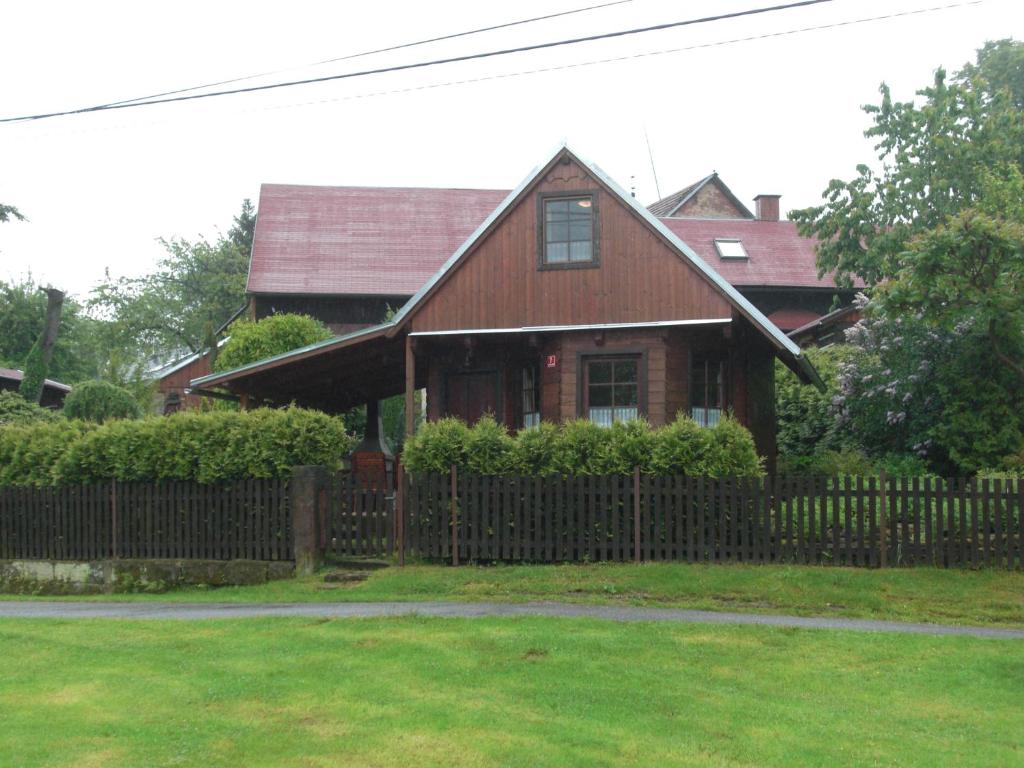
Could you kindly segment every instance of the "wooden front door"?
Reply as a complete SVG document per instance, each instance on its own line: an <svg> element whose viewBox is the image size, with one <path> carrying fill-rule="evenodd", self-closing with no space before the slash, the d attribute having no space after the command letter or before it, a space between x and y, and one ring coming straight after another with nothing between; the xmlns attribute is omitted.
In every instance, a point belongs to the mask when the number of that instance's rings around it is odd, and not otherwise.
<svg viewBox="0 0 1024 768"><path fill-rule="evenodd" d="M499 413L499 395L498 376L496 371L476 371L461 373L452 373L447 376L446 397L446 414L460 418L472 425L484 414L489 413L498 417Z"/></svg>

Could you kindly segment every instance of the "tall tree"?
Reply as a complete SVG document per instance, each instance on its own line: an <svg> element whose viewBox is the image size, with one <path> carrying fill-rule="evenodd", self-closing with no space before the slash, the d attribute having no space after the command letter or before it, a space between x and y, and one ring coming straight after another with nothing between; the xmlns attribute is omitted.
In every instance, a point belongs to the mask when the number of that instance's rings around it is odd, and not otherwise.
<svg viewBox="0 0 1024 768"><path fill-rule="evenodd" d="M923 103L893 101L888 85L881 85L882 103L863 107L874 123L865 134L877 141L878 172L865 164L857 166L857 176L848 181L833 179L823 194L824 205L789 212L802 234L819 239L818 264L820 272L835 270L839 280L849 284L854 276L872 285L896 275L903 266L911 239L936 227L980 201L992 175L1005 180L1024 167L1024 114L1021 103L1024 92L1024 44L1011 39L988 43L979 51L976 63L967 65L950 80L943 69L937 70L932 86L919 92Z"/></svg>
<svg viewBox="0 0 1024 768"><path fill-rule="evenodd" d="M12 219L24 221L25 218L16 207L10 205L0 204L0 223L8 222Z"/></svg>
<svg viewBox="0 0 1024 768"><path fill-rule="evenodd" d="M243 304L254 216L247 200L229 234L212 243L202 238L192 241L181 238L160 239L167 254L159 261L155 272L141 277L109 280L94 290L90 304L100 315L112 320L120 338L119 347L139 349L144 355L165 358L185 351L195 352L206 347L214 330L227 321Z"/></svg>
<svg viewBox="0 0 1024 768"><path fill-rule="evenodd" d="M926 456L936 468L974 471L1024 449L1024 296L1024 43L1004 40L985 44L975 60L949 79L938 69L932 86L919 92L922 104L893 102L884 84L881 105L865 107L873 122L866 135L876 139L880 171L861 165L852 181L832 180L824 194L825 204L791 213L803 234L817 236L819 271L835 270L840 281L861 277L872 289L865 319L850 337L862 356L844 374L842 408L863 445L870 450L912 450Z"/></svg>

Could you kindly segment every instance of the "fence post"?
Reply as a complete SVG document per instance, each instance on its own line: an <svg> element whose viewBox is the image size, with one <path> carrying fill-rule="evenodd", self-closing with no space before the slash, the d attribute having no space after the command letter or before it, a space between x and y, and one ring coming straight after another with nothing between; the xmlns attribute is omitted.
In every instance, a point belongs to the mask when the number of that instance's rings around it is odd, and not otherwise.
<svg viewBox="0 0 1024 768"><path fill-rule="evenodd" d="M459 565L458 530L457 496L458 484L458 473L457 466L453 464L450 471L450 481L451 485L450 492L451 536L452 563L455 567Z"/></svg>
<svg viewBox="0 0 1024 768"><path fill-rule="evenodd" d="M401 462L396 462L395 483L395 543L398 550L398 566L405 566L405 516L406 512L405 479L404 469Z"/></svg>
<svg viewBox="0 0 1024 768"><path fill-rule="evenodd" d="M634 561L639 563L641 558L640 552L641 548L640 525L640 467L635 465L633 479L633 491L634 503L633 503Z"/></svg>
<svg viewBox="0 0 1024 768"><path fill-rule="evenodd" d="M880 526L879 530L880 534L880 554L879 563L882 568L887 567L887 534L888 530L887 513L887 479L885 470L880 470Z"/></svg>
<svg viewBox="0 0 1024 768"><path fill-rule="evenodd" d="M296 575L313 575L319 565L321 556L319 529L320 523L321 490L326 486L327 472L323 466L297 466L293 468L289 490L292 520L293 542Z"/></svg>
<svg viewBox="0 0 1024 768"><path fill-rule="evenodd" d="M117 483L116 479L111 479L111 535L112 539L111 544L112 550L111 555L111 559L119 559L118 522L118 518L117 511L118 507L117 490Z"/></svg>

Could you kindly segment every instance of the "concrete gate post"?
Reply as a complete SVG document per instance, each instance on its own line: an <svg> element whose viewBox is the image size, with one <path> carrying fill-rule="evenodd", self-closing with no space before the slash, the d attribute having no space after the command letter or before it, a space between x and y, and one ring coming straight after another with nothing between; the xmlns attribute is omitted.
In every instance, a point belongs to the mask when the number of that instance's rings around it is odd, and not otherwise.
<svg viewBox="0 0 1024 768"><path fill-rule="evenodd" d="M327 486L328 472L324 466L297 466L293 468L289 489L292 518L293 545L296 575L305 576L312 575L321 563L320 531L321 519L326 511L320 509L323 493Z"/></svg>

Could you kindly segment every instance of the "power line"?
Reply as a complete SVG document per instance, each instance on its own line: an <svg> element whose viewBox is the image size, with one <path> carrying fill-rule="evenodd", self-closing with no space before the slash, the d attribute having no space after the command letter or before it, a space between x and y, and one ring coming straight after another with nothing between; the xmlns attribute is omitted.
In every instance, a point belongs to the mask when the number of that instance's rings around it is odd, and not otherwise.
<svg viewBox="0 0 1024 768"><path fill-rule="evenodd" d="M0 118L0 123L31 121L63 116L178 102L269 90L422 68L552 48L669 29L828 3L836 0L800 0L796 2L649 26L562 40L415 63L285 82L198 94L174 96L167 98L97 106L6 118Z"/></svg>
<svg viewBox="0 0 1024 768"><path fill-rule="evenodd" d="M288 68L275 70L218 81L104 104L98 107L110 107L153 99L265 77L299 69L309 68L414 47L537 22L591 11L633 2L635 0L615 0L610 2L519 20L391 46L362 52Z"/></svg>
<svg viewBox="0 0 1024 768"><path fill-rule="evenodd" d="M632 60L759 41L900 18L982 4L985 0L964 0L960 2L850 20L696 44L681 47L629 54L619 56L518 71L385 90L269 106L238 109L235 114L262 112L365 99L501 80L600 65L619 63ZM117 127L130 127L134 125L163 123L165 119L143 123L127 123ZM99 129L76 129L72 133L89 133L95 130L112 130L112 126Z"/></svg>
<svg viewBox="0 0 1024 768"><path fill-rule="evenodd" d="M554 72L605 64L609 64L651 57L791 36L806 33L853 26L868 23L889 20L981 4L987 0L965 0L959 2L843 21L728 39L674 48L643 52L592 60L476 77L351 95L249 109L244 112L266 111L331 103L437 89Z"/></svg>

